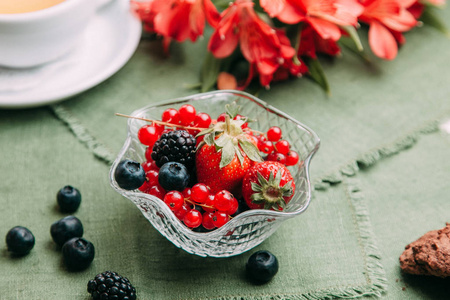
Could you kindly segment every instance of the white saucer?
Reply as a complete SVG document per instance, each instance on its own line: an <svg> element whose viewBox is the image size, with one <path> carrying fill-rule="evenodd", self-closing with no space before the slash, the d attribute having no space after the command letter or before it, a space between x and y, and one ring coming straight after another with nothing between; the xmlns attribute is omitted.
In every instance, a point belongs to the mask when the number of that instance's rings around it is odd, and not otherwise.
<svg viewBox="0 0 450 300"><path fill-rule="evenodd" d="M87 90L107 79L119 70L130 58L137 48L141 35L141 22L129 10L129 0L115 0L98 11L96 16L87 27L85 34L77 47L68 54L57 61L40 67L25 69L10 69L0 67L0 108L25 108L39 106L57 102L63 100Z"/></svg>

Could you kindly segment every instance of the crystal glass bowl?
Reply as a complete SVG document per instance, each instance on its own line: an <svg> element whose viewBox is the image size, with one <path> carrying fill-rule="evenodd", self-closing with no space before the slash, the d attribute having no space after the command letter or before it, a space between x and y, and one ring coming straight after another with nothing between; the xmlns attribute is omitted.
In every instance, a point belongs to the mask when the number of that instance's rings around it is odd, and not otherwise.
<svg viewBox="0 0 450 300"><path fill-rule="evenodd" d="M258 121L251 123L250 128L264 132L271 126L279 126L283 132L283 138L291 142L291 148L298 152L300 159L297 165L288 167L295 181L296 189L295 194L283 212L259 209L255 210L248 210L236 216L223 226L212 231L204 233L192 231L176 218L167 205L160 198L135 190L131 191L120 188L114 178L114 172L119 162L124 159L130 159L144 163L146 147L139 142L137 135L139 128L148 123L137 119L128 119L128 135L123 147L113 164L110 171L110 181L113 188L119 193L133 202L142 213L157 230L175 245L190 253L201 256L222 257L227 257L240 254L258 245L275 232L284 220L297 216L306 210L310 202L311 192L309 173L309 166L311 159L319 146L320 139L311 129L284 113L272 107L266 103L246 93L235 91L215 91L167 101L147 106L132 113L136 117L159 120L163 111L168 108L178 108L182 105L188 103L192 104L198 112L206 112L214 119L221 113L225 111L225 105L234 101L242 107L240 114Z"/></svg>

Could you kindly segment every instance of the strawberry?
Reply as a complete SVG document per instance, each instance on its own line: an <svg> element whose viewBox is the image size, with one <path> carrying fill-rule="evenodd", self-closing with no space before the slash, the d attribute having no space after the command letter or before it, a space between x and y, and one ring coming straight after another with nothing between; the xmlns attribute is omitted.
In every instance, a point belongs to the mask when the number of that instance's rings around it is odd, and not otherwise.
<svg viewBox="0 0 450 300"><path fill-rule="evenodd" d="M292 175L285 165L274 161L267 161L256 164L248 171L243 180L242 187L242 193L245 201L250 209L262 209L283 210L288 202L292 199L295 191L295 184Z"/></svg>
<svg viewBox="0 0 450 300"><path fill-rule="evenodd" d="M227 106L227 113L224 122L220 121L215 124L210 128L202 131L198 136L204 136L203 141L198 145L196 153L196 173L198 182L204 183L210 187L212 193L216 193L222 190L227 190L236 195L240 195L242 180L246 173L255 162L261 162L262 159L254 142L247 133L243 132L242 125L247 121L245 118L237 120L233 120L234 114L229 112L236 108L235 106Z"/></svg>

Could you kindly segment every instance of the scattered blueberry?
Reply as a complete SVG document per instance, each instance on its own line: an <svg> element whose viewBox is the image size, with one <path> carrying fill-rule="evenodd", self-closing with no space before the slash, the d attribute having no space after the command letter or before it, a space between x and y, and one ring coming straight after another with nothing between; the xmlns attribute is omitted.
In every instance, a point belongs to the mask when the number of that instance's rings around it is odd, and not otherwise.
<svg viewBox="0 0 450 300"><path fill-rule="evenodd" d="M159 171L158 180L160 184L165 190L170 191L175 190L179 191L183 191L188 185L190 177L187 168L183 164L176 162L168 162L161 167Z"/></svg>
<svg viewBox="0 0 450 300"><path fill-rule="evenodd" d="M78 271L86 269L92 262L94 258L95 254L95 250L94 245L90 242L83 238L76 237L69 240L63 245L62 249L63 259L66 266L70 271Z"/></svg>
<svg viewBox="0 0 450 300"><path fill-rule="evenodd" d="M115 272L107 271L96 275L94 279L90 280L87 285L87 291L91 294L94 299L110 300L115 299L121 299L136 300L136 291L135 289L127 278L120 275Z"/></svg>
<svg viewBox="0 0 450 300"><path fill-rule="evenodd" d="M82 237L84 232L82 223L79 219L73 216L67 216L55 222L51 225L50 232L53 240L59 247L63 246L65 242L75 237Z"/></svg>
<svg viewBox="0 0 450 300"><path fill-rule="evenodd" d="M9 251L16 255L22 256L27 254L31 251L35 244L35 238L31 231L24 227L20 226L16 226L9 230L6 236L6 242L8 250Z"/></svg>
<svg viewBox="0 0 450 300"><path fill-rule="evenodd" d="M275 275L278 271L279 267L277 258L270 252L265 250L261 250L256 252L250 256L246 265L246 272L248 277L252 280L259 283L265 283L271 280Z"/></svg>
<svg viewBox="0 0 450 300"><path fill-rule="evenodd" d="M74 212L79 208L81 201L81 194L78 189L75 188L69 185L67 185L58 191L57 196L57 202L60 208L61 212L65 212L70 213Z"/></svg>
<svg viewBox="0 0 450 300"><path fill-rule="evenodd" d="M115 171L114 176L116 181L121 188L128 190L133 190L139 188L144 183L146 179L145 172L142 166L138 162L126 159L119 162Z"/></svg>

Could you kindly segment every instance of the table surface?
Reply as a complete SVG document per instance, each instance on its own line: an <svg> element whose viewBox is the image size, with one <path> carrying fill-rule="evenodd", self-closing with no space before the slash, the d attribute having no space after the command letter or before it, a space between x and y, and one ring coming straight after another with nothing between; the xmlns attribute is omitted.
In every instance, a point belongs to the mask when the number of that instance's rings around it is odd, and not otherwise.
<svg viewBox="0 0 450 300"><path fill-rule="evenodd" d="M129 278L136 288L140 299L321 299L379 296L383 299L447 299L450 288L448 279L406 275L400 271L398 259L405 246L430 230L442 228L449 221L450 197L450 39L430 28L422 27L405 34L407 41L395 61L387 62L373 59L367 64L346 50L339 59L322 61L332 89L330 97L308 79L299 79L273 84L270 90L261 90L258 97L314 129L321 139L321 146L311 165L311 178L315 189L310 207L305 213L284 223L277 232L259 246L239 256L223 259L197 257L175 247L152 227L133 204L113 191L108 182L110 164L121 148L126 136L126 120L113 115L117 112L127 114L148 104L194 94L187 86L196 84L207 39L196 43L172 44L170 57L164 57L160 42L143 39L131 60L114 76L92 89L68 100L50 106L18 110L0 110L0 224L3 234L16 225L28 227L36 236L36 245L29 255L19 258L9 255L4 240L0 242L0 299L90 299L85 287L89 279L106 270L113 270ZM56 205L56 192L67 183L79 188L83 197L81 208L74 214L83 222L86 238L94 243L97 253L93 263L86 271L70 272L62 264L60 250L53 244L49 232L50 224L66 215L59 212ZM266 249L276 254L280 262L280 272L269 284L253 285L244 278L244 265L250 254L259 249ZM437 13L450 26L450 10L444 9Z"/></svg>

